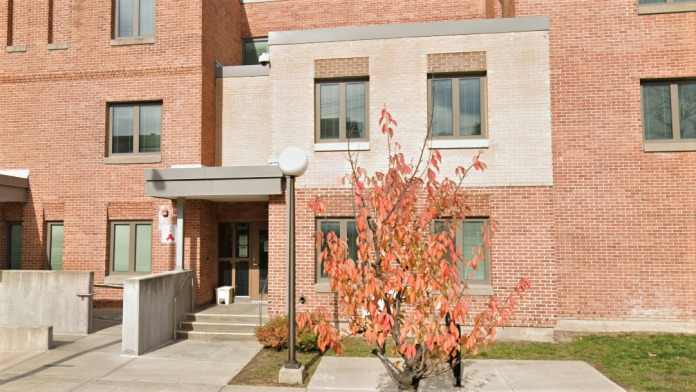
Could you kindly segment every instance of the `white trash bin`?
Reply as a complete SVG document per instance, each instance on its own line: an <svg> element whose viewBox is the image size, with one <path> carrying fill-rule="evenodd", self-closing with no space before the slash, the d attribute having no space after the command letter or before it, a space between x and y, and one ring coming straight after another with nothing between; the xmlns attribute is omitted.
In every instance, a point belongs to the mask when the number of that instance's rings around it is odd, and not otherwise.
<svg viewBox="0 0 696 392"><path fill-rule="evenodd" d="M216 304L223 304L228 305L234 303L234 291L233 287L229 286L221 286L216 289Z"/></svg>

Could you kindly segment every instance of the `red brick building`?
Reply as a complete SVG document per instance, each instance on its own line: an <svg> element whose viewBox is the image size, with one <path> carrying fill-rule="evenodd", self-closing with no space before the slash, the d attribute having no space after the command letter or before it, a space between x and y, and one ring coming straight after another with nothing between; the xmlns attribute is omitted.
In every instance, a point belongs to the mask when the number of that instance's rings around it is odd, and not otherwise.
<svg viewBox="0 0 696 392"><path fill-rule="evenodd" d="M639 330L696 331L696 2L618 0L610 2L514 1L467 0L463 1L214 0L179 2L156 0L119 0L110 5L73 0L0 0L0 42L6 42L0 63L0 268L94 270L98 304L119 301L124 277L176 268L176 245L164 241L177 213L174 200L181 199L184 267L196 270L197 303L211 302L215 287L228 283L253 299L268 291L269 310L280 313L285 307L286 213L281 176L273 164L284 147L294 144L310 152L310 168L298 183L298 294L310 306L331 306L333 300L317 267L314 233L323 227L349 232L350 197L341 185L348 134L369 168L376 169L384 150L376 128L377 109L386 103L401 122L399 133L407 153L413 152L426 129L428 113L432 111L441 137L432 144L453 167L480 149L492 169L469 183L476 201L467 241L475 241L476 223L486 218L498 222L488 268L471 284L474 296L508 291L520 276L528 276L534 286L514 320L515 326L567 330ZM317 194L330 201L327 215L316 217L303 207ZM253 65L264 50L269 52L270 66Z"/></svg>

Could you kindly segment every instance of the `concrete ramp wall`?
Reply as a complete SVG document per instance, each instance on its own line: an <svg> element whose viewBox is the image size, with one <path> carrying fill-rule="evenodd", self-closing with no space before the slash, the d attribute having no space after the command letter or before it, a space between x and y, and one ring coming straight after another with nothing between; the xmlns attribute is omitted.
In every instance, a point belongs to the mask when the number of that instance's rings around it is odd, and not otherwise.
<svg viewBox="0 0 696 392"><path fill-rule="evenodd" d="M21 326L52 326L54 334L86 334L90 332L92 316L93 273L78 271L45 271L19 270L15 271L1 270L0 275L0 325Z"/></svg>
<svg viewBox="0 0 696 392"><path fill-rule="evenodd" d="M175 271L128 279L124 283L123 308L123 330L122 353L129 355L141 355L175 339L175 331L178 324L182 321L186 314L192 311L193 289L193 273L189 271Z"/></svg>

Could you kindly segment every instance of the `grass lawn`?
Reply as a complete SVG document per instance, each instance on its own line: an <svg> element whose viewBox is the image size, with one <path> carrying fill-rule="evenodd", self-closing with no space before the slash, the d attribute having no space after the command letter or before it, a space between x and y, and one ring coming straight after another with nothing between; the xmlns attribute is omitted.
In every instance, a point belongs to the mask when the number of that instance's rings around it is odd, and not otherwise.
<svg viewBox="0 0 696 392"><path fill-rule="evenodd" d="M475 359L565 360L579 360L586 361L608 377L630 391L696 391L696 336L668 335L618 335L616 336L590 336L581 338L569 343L498 343L479 354ZM255 385L277 385L278 372L287 357L287 351L263 350L230 382L234 384ZM344 338L345 357L362 357L371 356L371 348L359 338ZM308 368L308 381L318 365L321 355L317 353L298 353L298 360ZM335 355L332 351L324 355ZM393 346L389 350L393 353Z"/></svg>
<svg viewBox="0 0 696 392"><path fill-rule="evenodd" d="M586 361L612 380L630 391L696 391L696 336L672 335L618 335L616 336L589 336L578 339L570 343L498 343L478 355L477 359L564 360L579 360Z"/></svg>

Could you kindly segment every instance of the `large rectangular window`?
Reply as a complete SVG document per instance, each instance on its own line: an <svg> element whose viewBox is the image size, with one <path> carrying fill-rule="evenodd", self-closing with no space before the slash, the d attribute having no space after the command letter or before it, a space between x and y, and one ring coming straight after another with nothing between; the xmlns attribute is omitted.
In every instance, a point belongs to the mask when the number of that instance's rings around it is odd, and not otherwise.
<svg viewBox="0 0 696 392"><path fill-rule="evenodd" d="M335 81L316 81L315 105L316 141L321 142L334 142L350 140L368 140L368 80L337 80Z"/></svg>
<svg viewBox="0 0 696 392"><path fill-rule="evenodd" d="M8 223L7 228L8 249L9 269L21 269L22 249L22 223Z"/></svg>
<svg viewBox="0 0 696 392"><path fill-rule="evenodd" d="M259 64L259 57L264 53L268 52L268 38L255 38L251 39L245 39L243 42L243 65L254 65Z"/></svg>
<svg viewBox="0 0 696 392"><path fill-rule="evenodd" d="M110 227L110 248L111 272L117 274L127 274L150 273L152 261L152 226L150 222L111 222Z"/></svg>
<svg viewBox="0 0 696 392"><path fill-rule="evenodd" d="M121 103L109 105L109 129L110 155L141 153L159 153L161 140L161 102L147 102L145 103Z"/></svg>
<svg viewBox="0 0 696 392"><path fill-rule="evenodd" d="M51 270L63 270L63 260L64 238L64 226L63 222L51 222L47 224L47 256L49 264Z"/></svg>
<svg viewBox="0 0 696 392"><path fill-rule="evenodd" d="M644 135L646 143L646 150L650 150L650 146L657 146L678 147L680 143L688 149L696 149L696 80L685 80L681 81L646 81L642 83L643 118L644 128Z"/></svg>
<svg viewBox="0 0 696 392"><path fill-rule="evenodd" d="M433 138L480 138L486 136L486 77L482 75L466 76L442 76L434 75L429 78L428 85L429 92L428 97L429 114Z"/></svg>
<svg viewBox="0 0 696 392"><path fill-rule="evenodd" d="M324 268L321 258L321 253L326 246L326 237L331 232L335 233L337 237L348 244L348 257L354 260L357 258L357 242L358 234L356 224L354 219L345 219L321 219L317 220L317 228L323 235L323 240L321 246L317 251L316 274L316 280L319 282L328 280L328 276Z"/></svg>
<svg viewBox="0 0 696 392"><path fill-rule="evenodd" d="M154 36L155 26L155 0L114 0L114 38L149 38Z"/></svg>

